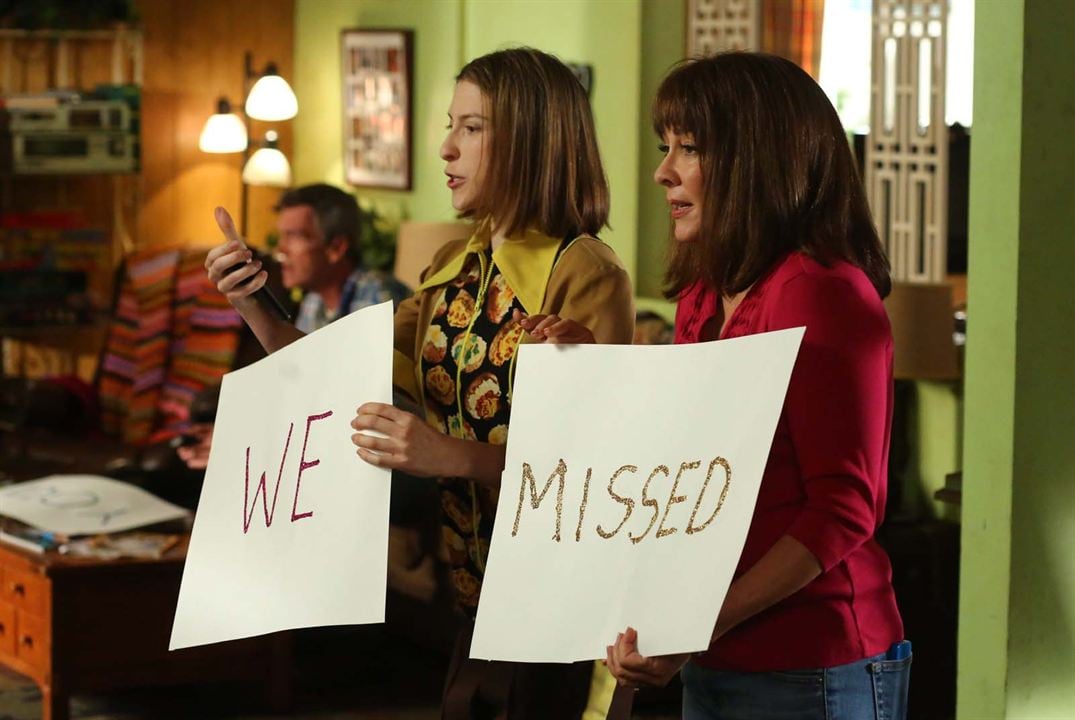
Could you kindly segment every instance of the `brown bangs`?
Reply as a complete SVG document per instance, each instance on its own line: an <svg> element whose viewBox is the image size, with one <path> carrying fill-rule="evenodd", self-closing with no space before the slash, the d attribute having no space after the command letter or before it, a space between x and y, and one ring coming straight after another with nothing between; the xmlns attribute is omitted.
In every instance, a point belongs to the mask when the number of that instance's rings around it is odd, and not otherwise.
<svg viewBox="0 0 1075 720"><path fill-rule="evenodd" d="M471 61L460 72L456 81L468 80L479 87L488 103L492 132L490 164L476 208L467 215L478 221L492 220L505 236L514 236L534 227L549 236L563 238L586 234L596 235L608 223L609 191L601 160L589 101L579 81L563 63L551 55L526 47L494 52Z"/></svg>
<svg viewBox="0 0 1075 720"><path fill-rule="evenodd" d="M652 107L652 126L656 135L661 138L667 130L671 130L679 134L689 133L697 135L708 125L708 110L703 104L695 102L697 91L691 88L703 79L697 77L699 68L688 61L683 61L676 65L660 85Z"/></svg>

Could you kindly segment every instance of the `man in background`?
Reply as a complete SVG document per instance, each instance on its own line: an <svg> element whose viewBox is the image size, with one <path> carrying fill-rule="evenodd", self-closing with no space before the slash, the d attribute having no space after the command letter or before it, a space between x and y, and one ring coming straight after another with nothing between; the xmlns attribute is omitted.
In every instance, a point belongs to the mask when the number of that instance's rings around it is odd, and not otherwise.
<svg viewBox="0 0 1075 720"><path fill-rule="evenodd" d="M275 257L279 264L282 283L287 290L299 289L303 293L294 322L298 329L308 334L360 308L391 300L395 306L413 293L390 273L363 266L360 242L362 216L354 196L328 184L313 184L286 190L276 205L278 241ZM429 481L396 474L393 481L389 551L389 583L394 589L428 602L436 591L433 557L435 539L418 527L439 527L427 517L431 509L440 511L435 488ZM218 385L194 400L191 416L195 423L176 452L190 470L204 470L208 463L214 424L205 416L215 416Z"/></svg>
<svg viewBox="0 0 1075 720"><path fill-rule="evenodd" d="M360 243L362 216L354 196L328 184L312 184L286 190L275 207L279 239L275 254L283 286L290 291L297 288L303 293L295 319L295 327L307 334L364 307L391 300L394 307L413 292L388 272L364 267ZM418 601L417 610L408 609L413 600L390 595L389 615L406 619L395 624L414 625L430 606L440 588L449 586L443 577L438 581L435 557L439 528L439 498L434 482L394 472L390 512L388 575L389 588ZM214 423L199 421L198 414L215 416L217 386L195 400L194 406L202 406L201 413L192 412L193 426L177 453L190 470L204 470L208 463ZM435 625L429 630L450 637L450 630Z"/></svg>
<svg viewBox="0 0 1075 720"><path fill-rule="evenodd" d="M410 290L387 272L364 267L360 248L361 213L354 197L339 188L326 184L312 184L286 190L275 207L279 239L275 257L279 263L283 285L290 291L297 288L303 292L295 320L296 327L305 333L313 332L336 319L364 307L390 300L396 305L411 294ZM179 456L190 469L201 470L207 466L213 426L213 422L200 422L193 426L186 439L186 444L177 450Z"/></svg>
<svg viewBox="0 0 1075 720"><path fill-rule="evenodd" d="M363 267L360 247L361 217L355 198L339 189L325 184L314 184L288 190L276 206L279 236L278 255L285 287L302 289L304 293L296 320L296 327L306 333L313 332L339 317L364 307L391 300L395 305L412 294L410 290L387 272Z"/></svg>

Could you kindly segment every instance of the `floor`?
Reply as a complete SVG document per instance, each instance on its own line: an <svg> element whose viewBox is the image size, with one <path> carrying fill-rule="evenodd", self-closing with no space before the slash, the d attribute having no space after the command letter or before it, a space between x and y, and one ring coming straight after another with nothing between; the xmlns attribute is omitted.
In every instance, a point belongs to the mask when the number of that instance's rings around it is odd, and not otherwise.
<svg viewBox="0 0 1075 720"><path fill-rule="evenodd" d="M293 710L283 715L265 712L258 689L234 684L146 688L74 696L71 720L278 720L282 717L307 720L434 720L439 717L438 707L443 661L427 655L374 627L301 630L295 637L295 693ZM40 716L40 695L35 685L27 678L0 668L0 720L38 720Z"/></svg>
<svg viewBox="0 0 1075 720"><path fill-rule="evenodd" d="M282 715L269 713L260 704L259 691L236 685L148 688L75 696L72 702L72 720L280 720L284 717L299 720L436 720L439 716L439 700L446 660L385 631L382 626L310 629L295 634L295 698L293 711ZM40 720L40 695L35 685L28 679L0 667L0 720ZM668 720L679 717L674 688L660 694L640 695L636 716L650 720Z"/></svg>

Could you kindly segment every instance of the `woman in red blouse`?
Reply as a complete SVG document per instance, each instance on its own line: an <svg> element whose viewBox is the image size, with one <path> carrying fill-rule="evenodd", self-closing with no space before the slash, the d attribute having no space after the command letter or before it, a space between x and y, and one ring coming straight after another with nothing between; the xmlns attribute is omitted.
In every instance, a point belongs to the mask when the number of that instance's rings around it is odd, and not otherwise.
<svg viewBox="0 0 1075 720"><path fill-rule="evenodd" d="M875 230L843 127L821 88L800 68L785 59L758 54L730 53L683 63L662 82L654 106L654 126L666 155L654 175L670 203L675 243L666 277L668 297L677 299L676 342L689 343L804 326L806 331L780 417L741 559L718 619L709 649L695 656L644 657L637 652L637 634L629 628L609 647L607 663L622 686L662 685L682 669L685 718L852 720L905 717L910 657L892 587L890 562L873 537L884 515L892 402L892 338L882 299L890 289L888 263Z"/></svg>

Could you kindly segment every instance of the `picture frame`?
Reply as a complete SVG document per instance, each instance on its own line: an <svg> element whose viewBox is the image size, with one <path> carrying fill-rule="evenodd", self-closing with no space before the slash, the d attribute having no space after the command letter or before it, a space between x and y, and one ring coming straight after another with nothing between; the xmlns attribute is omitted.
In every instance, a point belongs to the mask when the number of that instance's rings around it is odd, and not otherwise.
<svg viewBox="0 0 1075 720"><path fill-rule="evenodd" d="M583 88L588 98L592 96L593 78L593 64L575 63L570 62L565 64L572 73L579 81Z"/></svg>
<svg viewBox="0 0 1075 720"><path fill-rule="evenodd" d="M346 181L352 186L410 191L412 185L412 126L413 31L403 29L346 29L341 32L341 58L344 168Z"/></svg>

